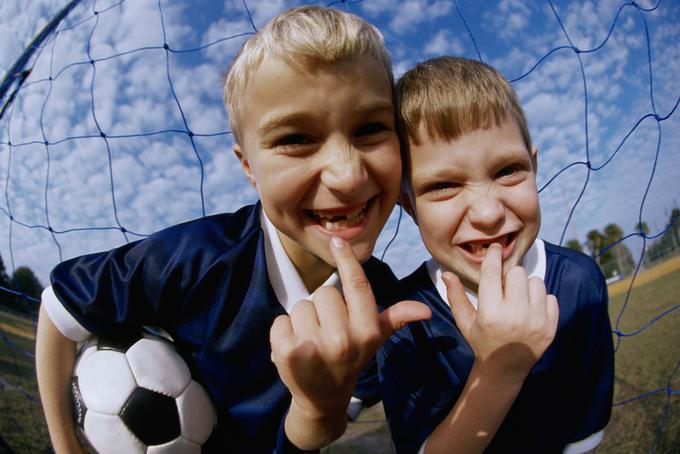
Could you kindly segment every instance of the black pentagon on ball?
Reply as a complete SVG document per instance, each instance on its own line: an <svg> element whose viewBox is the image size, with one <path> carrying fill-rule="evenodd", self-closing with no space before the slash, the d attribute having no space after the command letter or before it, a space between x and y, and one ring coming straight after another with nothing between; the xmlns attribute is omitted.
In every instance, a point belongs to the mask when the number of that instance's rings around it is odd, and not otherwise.
<svg viewBox="0 0 680 454"><path fill-rule="evenodd" d="M97 350L110 350L122 353L124 354L130 347L143 337L141 331L135 330L124 330L122 329L114 333L105 334L98 337L97 342Z"/></svg>
<svg viewBox="0 0 680 454"><path fill-rule="evenodd" d="M179 436L181 431L179 416L175 399L144 388L138 387L130 395L121 412L120 417L133 434L148 446L162 444L173 440Z"/></svg>

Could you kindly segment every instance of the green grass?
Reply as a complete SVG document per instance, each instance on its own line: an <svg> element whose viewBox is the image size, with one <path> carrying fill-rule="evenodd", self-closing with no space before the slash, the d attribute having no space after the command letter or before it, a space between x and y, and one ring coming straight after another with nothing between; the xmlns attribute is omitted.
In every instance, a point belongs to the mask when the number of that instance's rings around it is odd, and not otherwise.
<svg viewBox="0 0 680 454"><path fill-rule="evenodd" d="M622 402L643 394L667 388L669 379L680 358L680 309L664 317L637 335L622 338L615 357L616 365L614 402ZM680 445L680 395L670 396L667 416L664 425L662 418L668 397L666 391L643 399L614 407L612 419L606 433L605 440L597 452L649 452L657 436L655 447L655 453L677 453ZM646 285L633 289L620 322L619 330L627 334L638 330L659 315L680 303L680 270L668 274ZM612 299L610 303L611 320L614 325L624 303L625 293ZM680 390L680 370L669 384L672 389Z"/></svg>
<svg viewBox="0 0 680 454"><path fill-rule="evenodd" d="M33 453L48 452L49 446L48 436L39 400L35 376L34 357L34 341L12 333L7 329L1 332L3 338L0 342L0 434L6 443L17 453ZM10 314L0 312L0 323L8 325L29 332L34 330L32 321Z"/></svg>
<svg viewBox="0 0 680 454"><path fill-rule="evenodd" d="M33 359L21 351L34 352L33 340L4 331L5 341L0 343L0 435L18 453L47 452L48 440L36 389ZM669 377L679 360L680 342L680 309L663 318L639 334L622 338L616 354L615 402L622 402L640 395L667 388ZM605 433L605 438L596 453L627 453L650 452L654 443L656 453L678 453L680 444L680 395L669 396L665 391L648 397L614 407L611 421ZM680 303L680 269L633 290L618 328L624 333L636 331L660 314ZM347 433L323 452L338 454L374 454L391 453L389 435L380 404L362 414L358 422L350 423ZM25 330L34 328L32 321L0 312L0 322ZM614 325L626 295L620 295L610 301L611 320ZM670 384L673 389L680 390L680 370ZM667 410L665 422L663 416Z"/></svg>

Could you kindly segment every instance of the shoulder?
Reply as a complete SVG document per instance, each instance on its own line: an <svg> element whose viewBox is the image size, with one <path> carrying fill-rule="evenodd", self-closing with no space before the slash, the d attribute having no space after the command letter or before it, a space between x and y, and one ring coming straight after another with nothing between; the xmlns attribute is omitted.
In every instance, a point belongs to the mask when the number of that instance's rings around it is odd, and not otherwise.
<svg viewBox="0 0 680 454"><path fill-rule="evenodd" d="M572 285L579 284L587 285L589 284L599 289L605 282L602 272L594 259L581 252L549 243L545 241L546 257L546 285L553 281L557 281L561 285L568 284Z"/></svg>
<svg viewBox="0 0 680 454"><path fill-rule="evenodd" d="M175 225L156 232L143 241L163 243L185 240L192 240L197 244L205 242L214 241L229 245L237 243L247 237L258 231L260 227L259 210L259 204L245 206L232 213L224 213L203 217Z"/></svg>
<svg viewBox="0 0 680 454"><path fill-rule="evenodd" d="M197 264L205 264L227 255L242 256L245 248L253 248L251 239L256 239L259 230L259 204L244 207L233 213L220 214L197 219L168 227L140 240L123 245L108 251L93 253L65 260L56 266L51 273L51 282L62 279L68 280L68 276L81 269L86 277L110 267L114 267L126 275L148 267L156 272L167 271L169 265L175 267L190 263Z"/></svg>
<svg viewBox="0 0 680 454"><path fill-rule="evenodd" d="M594 259L580 252L548 243L546 243L546 269L545 282L547 291L557 297L560 309L560 325L571 325L580 319L585 323L590 323L594 318L603 319L607 316L608 295L606 281L599 267Z"/></svg>

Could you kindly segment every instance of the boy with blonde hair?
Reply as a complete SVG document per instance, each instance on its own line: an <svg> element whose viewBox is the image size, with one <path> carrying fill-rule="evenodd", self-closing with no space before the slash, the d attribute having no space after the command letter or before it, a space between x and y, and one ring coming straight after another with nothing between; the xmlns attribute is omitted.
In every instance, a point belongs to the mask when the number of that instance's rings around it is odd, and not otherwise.
<svg viewBox="0 0 680 454"><path fill-rule="evenodd" d="M591 257L537 239L541 219L536 185L537 151L532 145L525 117L511 85L495 70L486 64L461 58L441 57L420 63L397 82L398 118L408 144L404 159L403 204L417 224L424 244L433 257L400 283L400 297L426 302L433 312L432 319L411 324L386 341L378 356L384 404L397 452L502 452L581 453L597 447L610 416L613 384L613 346L607 308L607 287L601 272ZM497 400L496 413L484 420L460 421L461 409L483 405L490 400ZM508 304L509 297L516 292L529 292L529 304ZM547 292L559 300L559 319L556 332L557 305Z"/></svg>
<svg viewBox="0 0 680 454"><path fill-rule="evenodd" d="M202 452L282 452L319 449L344 432L348 402L353 392L370 402L378 398L372 386L356 386L361 372L384 340L403 324L429 316L429 309L417 302L402 302L379 314L368 281L381 301L390 301L396 280L387 266L370 255L399 194L401 163L394 116L391 64L378 30L358 17L329 8L302 6L283 13L247 41L226 75L224 94L235 142L233 149L260 200L233 213L210 216L165 229L145 239L109 251L76 258L57 265L51 275L51 285L43 294L38 330L36 364L44 410L56 452L80 452L69 410L68 385L74 362L76 343L88 337L148 325L159 326L169 333L198 381L205 386L217 410L217 426Z"/></svg>

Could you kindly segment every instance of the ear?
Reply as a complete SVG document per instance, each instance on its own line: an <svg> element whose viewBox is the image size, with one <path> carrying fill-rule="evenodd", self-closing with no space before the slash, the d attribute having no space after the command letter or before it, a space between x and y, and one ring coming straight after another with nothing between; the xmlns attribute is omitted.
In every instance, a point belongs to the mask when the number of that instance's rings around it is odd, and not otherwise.
<svg viewBox="0 0 680 454"><path fill-rule="evenodd" d="M418 223L416 214L415 209L415 204L411 197L410 191L406 190L402 190L401 194L400 192L399 202L404 209L409 215L417 225Z"/></svg>
<svg viewBox="0 0 680 454"><path fill-rule="evenodd" d="M233 151L239 161L241 165L245 175L252 187L256 190L258 189L255 177L251 166L247 158L241 149L239 143L234 143L233 147Z"/></svg>
<svg viewBox="0 0 680 454"><path fill-rule="evenodd" d="M532 146L530 153L531 157L531 160L534 172L535 173L537 174L537 169L538 171L537 164L537 159L538 151L536 147Z"/></svg>

